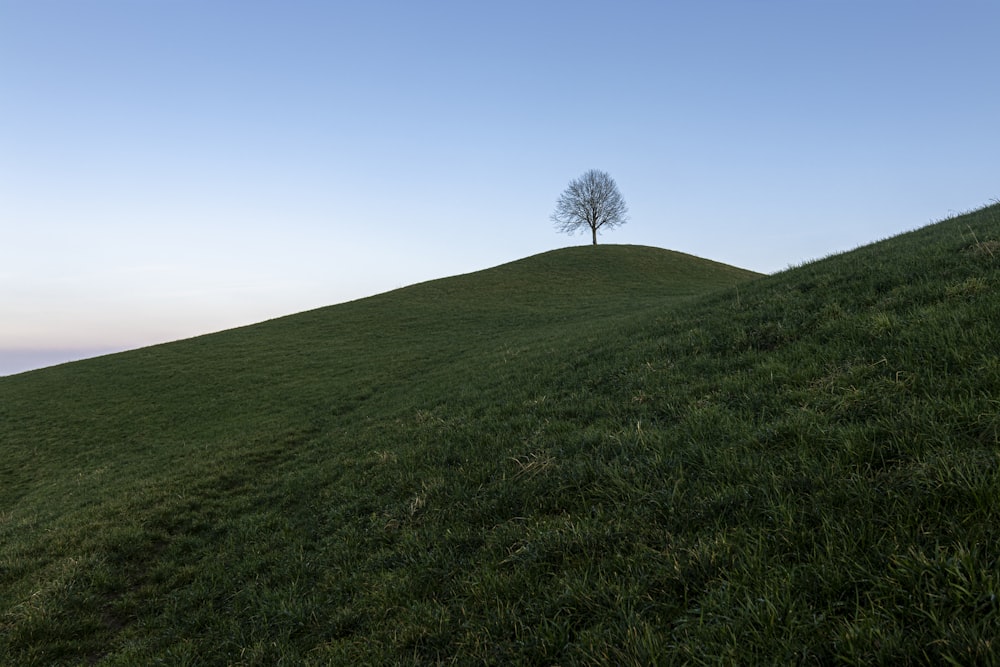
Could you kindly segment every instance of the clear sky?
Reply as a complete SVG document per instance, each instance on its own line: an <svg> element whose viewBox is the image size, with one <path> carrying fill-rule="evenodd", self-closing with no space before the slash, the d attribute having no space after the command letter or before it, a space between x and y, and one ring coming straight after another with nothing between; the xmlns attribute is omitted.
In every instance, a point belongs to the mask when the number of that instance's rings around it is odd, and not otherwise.
<svg viewBox="0 0 1000 667"><path fill-rule="evenodd" d="M967 0L440 1L256 0L0 0L0 375L78 356L178 339L370 295L425 280L477 270L566 245L589 243L589 237L558 235L548 217L567 182L594 167L612 174L630 207L631 221L600 240L665 247L768 273L905 231L1000 197L997 158L1000 153L1000 2Z"/></svg>

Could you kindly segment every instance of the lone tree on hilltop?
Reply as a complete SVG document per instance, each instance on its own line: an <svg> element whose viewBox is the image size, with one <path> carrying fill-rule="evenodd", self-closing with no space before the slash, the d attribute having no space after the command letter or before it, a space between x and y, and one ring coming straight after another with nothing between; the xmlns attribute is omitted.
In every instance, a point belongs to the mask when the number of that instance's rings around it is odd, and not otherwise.
<svg viewBox="0 0 1000 667"><path fill-rule="evenodd" d="M559 231L571 234L588 227L592 233L593 244L597 245L597 231L603 227L610 229L621 225L628 221L628 208L613 178L605 172L592 169L570 183L567 188L558 199L556 209L551 217Z"/></svg>

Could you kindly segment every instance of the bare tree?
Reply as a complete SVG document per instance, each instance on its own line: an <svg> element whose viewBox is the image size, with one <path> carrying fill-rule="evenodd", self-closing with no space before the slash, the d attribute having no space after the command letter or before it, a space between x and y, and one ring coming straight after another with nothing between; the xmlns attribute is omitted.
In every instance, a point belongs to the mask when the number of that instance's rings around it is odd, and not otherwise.
<svg viewBox="0 0 1000 667"><path fill-rule="evenodd" d="M602 228L612 229L628 221L628 208L613 178L605 172L591 169L571 183L558 199L556 209L551 217L559 231L571 234L588 227L592 232L593 244L597 245L597 231Z"/></svg>

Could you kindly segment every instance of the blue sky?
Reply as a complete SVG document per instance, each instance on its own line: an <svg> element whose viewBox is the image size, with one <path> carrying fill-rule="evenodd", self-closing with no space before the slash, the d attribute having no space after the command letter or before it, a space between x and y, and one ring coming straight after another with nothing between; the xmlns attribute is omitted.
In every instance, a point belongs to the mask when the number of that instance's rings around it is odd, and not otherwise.
<svg viewBox="0 0 1000 667"><path fill-rule="evenodd" d="M594 167L613 175L631 209L631 221L600 240L665 247L768 273L908 230L999 198L1000 90L996 84L1000 3L968 0L768 0L657 2L206 0L0 0L0 375L66 359L197 335L487 267L589 239L557 234L548 217L567 182Z"/></svg>

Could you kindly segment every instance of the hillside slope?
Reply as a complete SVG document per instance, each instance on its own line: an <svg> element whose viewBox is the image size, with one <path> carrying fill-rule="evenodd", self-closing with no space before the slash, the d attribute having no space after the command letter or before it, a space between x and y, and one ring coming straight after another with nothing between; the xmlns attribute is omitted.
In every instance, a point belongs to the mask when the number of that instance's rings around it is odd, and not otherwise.
<svg viewBox="0 0 1000 667"><path fill-rule="evenodd" d="M576 335L601 336L604 326L632 317L636 310L659 306L758 277L755 273L671 251L647 247L606 245L597 248L577 247L546 253L479 272L427 282L372 297L228 331L0 379L0 413L6 453L15 458L6 475L45 463L47 475L61 464L76 475L76 457L104 459L118 451L164 441L173 448L181 441L214 443L215 436L263 438L270 428L299 430L309 424L345 414L371 398L395 410L399 401L421 402L431 378L439 382L438 391L450 392L457 376L469 375L470 364L494 363L524 346L563 345L568 328ZM12 485L0 485L0 500L4 494ZM40 451L40 442L53 445Z"/></svg>
<svg viewBox="0 0 1000 667"><path fill-rule="evenodd" d="M584 247L222 334L0 380L0 435L4 449L0 562L3 651L23 663L170 663L463 664L989 663L1000 626L1000 405L995 323L1000 320L1000 207L995 206L763 279L655 249L597 247L610 260L600 268Z"/></svg>
<svg viewBox="0 0 1000 667"><path fill-rule="evenodd" d="M245 504L270 503L269 494L292 497L271 487L314 466L321 479L339 461L372 454L364 432L422 414L461 393L473 401L479 392L502 381L504 372L525 349L555 350L601 338L603 329L634 316L634 311L664 305L756 277L753 273L675 252L646 247L606 245L551 252L476 273L424 283L374 297L216 334L0 379L0 505L3 509L0 606L4 611L3 640L9 654L46 663L64 654L69 660L115 642L126 643L142 617L163 604L163 595L191 596L189 602L201 607L199 587L173 581L177 568L187 570L204 557L216 561L227 521L252 521ZM156 562L169 573L158 591L138 591ZM160 619L161 631L187 635L189 624ZM109 582L78 583L106 567ZM287 515L310 521L301 506ZM402 428L403 444L414 430Z"/></svg>

